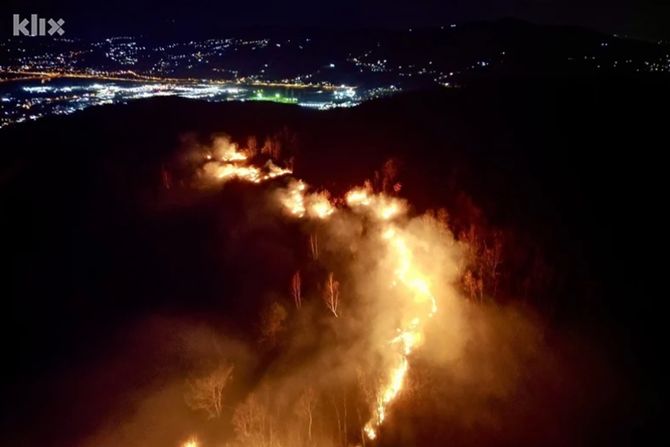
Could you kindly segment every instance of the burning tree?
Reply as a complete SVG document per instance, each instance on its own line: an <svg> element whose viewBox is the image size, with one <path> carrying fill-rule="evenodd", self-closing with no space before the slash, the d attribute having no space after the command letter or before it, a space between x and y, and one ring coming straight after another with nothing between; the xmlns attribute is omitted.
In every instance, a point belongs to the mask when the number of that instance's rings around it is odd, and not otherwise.
<svg viewBox="0 0 670 447"><path fill-rule="evenodd" d="M206 412L209 419L217 418L221 415L223 404L223 392L226 386L232 378L233 368L232 364L222 363L209 374L203 377L192 380L188 382L188 391L185 397L187 405L193 410Z"/></svg>

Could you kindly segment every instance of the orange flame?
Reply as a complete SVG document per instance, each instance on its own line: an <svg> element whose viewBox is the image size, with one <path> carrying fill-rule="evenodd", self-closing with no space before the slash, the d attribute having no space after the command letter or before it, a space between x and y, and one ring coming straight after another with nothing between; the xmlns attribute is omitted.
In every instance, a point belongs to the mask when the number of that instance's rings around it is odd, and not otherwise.
<svg viewBox="0 0 670 447"><path fill-rule="evenodd" d="M370 440L374 440L377 436L377 428L384 422L387 407L398 395L402 389L409 366L409 357L422 340L425 321L433 316L437 311L436 299L432 293L426 276L414 263L414 254L407 241L396 227L388 226L382 233L382 240L386 241L386 246L395 262L392 286L402 285L407 292L402 294L414 304L420 305L410 307L417 314L406 323L397 329L398 335L389 341L398 350L397 359L391 367L389 376L377 395L377 404L372 417L365 425L364 430ZM429 304L428 308L422 305L425 303Z"/></svg>
<svg viewBox="0 0 670 447"><path fill-rule="evenodd" d="M223 183L234 179L254 183L259 183L293 173L290 169L278 167L272 160L268 160L266 164L262 167L250 165L252 157L252 151L245 149L240 150L235 143L231 143L225 139L216 139L212 152L206 152L203 156L204 162L201 173L205 181L212 183Z"/></svg>
<svg viewBox="0 0 670 447"><path fill-rule="evenodd" d="M398 327L395 335L387 342L392 352L390 366L376 395L371 417L362 429L370 440L377 438L377 430L384 421L389 406L401 392L409 369L409 358L422 341L426 323L437 311L437 303L426 273L417 265L413 245L394 220L406 214L408 208L406 201L381 193L375 194L367 181L362 187L355 187L346 193L343 201L332 201L328 192L308 193L308 186L301 180L291 179L286 187L277 191L278 202L289 215L296 218L309 218L317 220L327 220L344 204L351 212L368 216L382 225L381 241L392 263L389 280L391 287L401 288L401 296L406 300L411 313ZM219 146L214 155L206 153L203 171L206 177L220 182L235 179L257 183L293 173L288 169L280 168L270 160L262 169L247 164L250 158L249 152L240 150L233 144ZM190 440L184 447L197 447L196 440Z"/></svg>
<svg viewBox="0 0 670 447"><path fill-rule="evenodd" d="M390 197L384 194L373 194L370 184L366 183L363 187L356 187L349 191L345 196L345 200L348 206L352 209L359 212L367 210L376 219L385 221L394 219L405 212L407 207L404 201L394 197Z"/></svg>
<svg viewBox="0 0 670 447"><path fill-rule="evenodd" d="M288 213L296 217L300 218L304 216L306 211L304 192L306 189L305 183L299 180L294 180L289 183L288 187L284 190L279 191L279 200Z"/></svg>

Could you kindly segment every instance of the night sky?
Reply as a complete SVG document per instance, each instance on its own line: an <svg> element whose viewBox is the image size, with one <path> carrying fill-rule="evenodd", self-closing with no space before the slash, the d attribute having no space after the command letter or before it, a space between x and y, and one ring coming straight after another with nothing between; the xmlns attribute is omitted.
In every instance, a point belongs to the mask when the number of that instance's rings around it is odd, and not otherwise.
<svg viewBox="0 0 670 447"><path fill-rule="evenodd" d="M65 18L71 35L113 35L121 33L145 33L162 32L187 37L202 33L217 34L226 29L255 26L354 27L397 27L439 25L456 22L513 17L540 23L584 26L610 33L618 33L645 39L670 39L670 3L666 0L396 0L392 1L374 0L363 1L343 0L336 2L297 0L286 2L272 0L234 1L190 0L186 1L160 0L139 1L125 0L110 2L83 0L10 0L3 2L3 35L11 28L11 13L27 14L34 13Z"/></svg>

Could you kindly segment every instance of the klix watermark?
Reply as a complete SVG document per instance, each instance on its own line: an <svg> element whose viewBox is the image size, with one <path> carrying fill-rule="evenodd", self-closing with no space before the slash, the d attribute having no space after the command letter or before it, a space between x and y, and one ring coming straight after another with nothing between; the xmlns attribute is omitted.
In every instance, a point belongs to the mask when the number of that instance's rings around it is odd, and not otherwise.
<svg viewBox="0 0 670 447"><path fill-rule="evenodd" d="M37 14L30 14L30 21L26 18L21 18L19 14L13 14L13 36L52 36L56 34L61 36L66 32L63 28L65 20L61 18L56 19L50 18L39 18Z"/></svg>

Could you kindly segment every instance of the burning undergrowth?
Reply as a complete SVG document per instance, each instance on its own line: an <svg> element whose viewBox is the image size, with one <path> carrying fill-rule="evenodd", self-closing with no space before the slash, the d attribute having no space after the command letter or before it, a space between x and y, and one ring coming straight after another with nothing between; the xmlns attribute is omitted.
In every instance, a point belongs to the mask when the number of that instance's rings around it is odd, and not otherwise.
<svg viewBox="0 0 670 447"><path fill-rule="evenodd" d="M179 363L163 382L147 389L137 401L136 413L90 438L89 445L287 446L412 445L422 442L435 445L449 438L463 444L500 440L495 434L512 420L531 416L540 401L534 393L547 391L557 399L566 388L561 379L571 373L563 370L543 340L542 330L525 313L484 303L484 295L495 289L498 265L502 262L500 240L480 244L474 233L455 238L444 211L417 212L401 195L402 187L389 166L377 183L364 182L339 196L305 183L293 171L292 162L283 162L279 145L270 139L261 146L253 139L242 147L225 136L216 136L206 145L189 140L187 149L176 168L163 170L163 185L168 193L204 194L248 182L258 189L248 216L270 220L256 225L273 225L275 241L289 255L265 261L280 265L283 287L271 287L257 304L253 335L242 335L220 327L165 320L154 323L172 336L166 345L175 346L170 362ZM559 434L561 425L550 418L533 418L544 433ZM506 441L536 443L537 439L515 426ZM249 246L239 242L228 256L242 256ZM549 368L559 379L528 381L529 376L549 377ZM568 407L561 403L548 414L562 416ZM265 277L251 274L247 279L263 283ZM492 435L471 436L481 429ZM462 433L470 433L470 442L463 442ZM236 300L235 296L222 296L220 300ZM571 435L560 435L557 440L571 439ZM229 237L248 241L242 234ZM152 343L162 344L157 335Z"/></svg>

